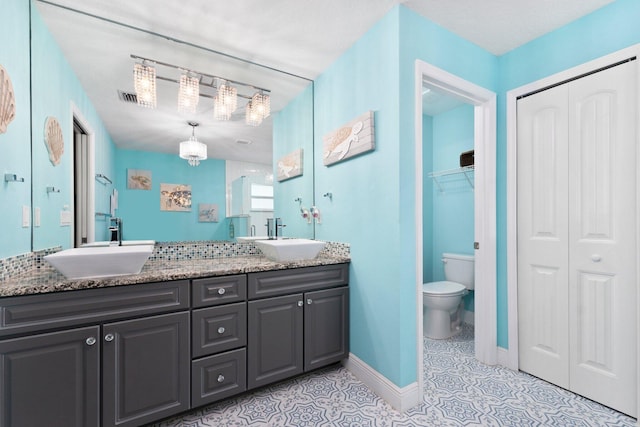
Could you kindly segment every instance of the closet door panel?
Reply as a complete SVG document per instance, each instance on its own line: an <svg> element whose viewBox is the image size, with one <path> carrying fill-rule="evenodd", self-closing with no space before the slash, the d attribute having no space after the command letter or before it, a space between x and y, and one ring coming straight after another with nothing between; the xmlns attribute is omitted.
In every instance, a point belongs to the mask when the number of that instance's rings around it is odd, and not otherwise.
<svg viewBox="0 0 640 427"><path fill-rule="evenodd" d="M567 145L568 123L567 101L568 91L567 86L561 86L518 100L518 201L518 301L519 323L519 363L522 370L564 387L569 387L568 362L569 358L568 313L568 222L568 150Z"/></svg>
<svg viewBox="0 0 640 427"><path fill-rule="evenodd" d="M636 417L637 347L636 295L637 289L637 175L637 138L636 133L637 105L636 60L594 74L569 83L569 216L569 302L571 349L570 378L571 390Z"/></svg>

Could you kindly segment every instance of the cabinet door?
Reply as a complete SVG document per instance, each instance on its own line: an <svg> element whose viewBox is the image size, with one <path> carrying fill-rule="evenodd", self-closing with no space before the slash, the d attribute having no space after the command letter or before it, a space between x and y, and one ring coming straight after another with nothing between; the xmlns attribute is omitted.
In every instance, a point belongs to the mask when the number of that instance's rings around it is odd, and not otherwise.
<svg viewBox="0 0 640 427"><path fill-rule="evenodd" d="M7 427L41 426L54 427L84 427L99 426L99 361L100 357L99 326L84 328L0 341L0 402L0 426Z"/></svg>
<svg viewBox="0 0 640 427"><path fill-rule="evenodd" d="M305 293L304 334L305 343L304 348L304 367L305 371L321 367L337 362L347 357L349 352L349 310L348 287L332 289Z"/></svg>
<svg viewBox="0 0 640 427"><path fill-rule="evenodd" d="M303 294L297 294L248 302L248 338L247 383L249 389L265 385L303 372Z"/></svg>
<svg viewBox="0 0 640 427"><path fill-rule="evenodd" d="M189 312L181 312L103 325L103 426L138 426L189 409L190 378L189 333Z"/></svg>

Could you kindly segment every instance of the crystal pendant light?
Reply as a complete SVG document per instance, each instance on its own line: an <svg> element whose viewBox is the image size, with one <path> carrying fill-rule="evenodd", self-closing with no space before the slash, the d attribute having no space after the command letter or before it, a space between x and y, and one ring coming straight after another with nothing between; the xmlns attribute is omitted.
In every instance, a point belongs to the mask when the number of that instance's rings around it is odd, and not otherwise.
<svg viewBox="0 0 640 427"><path fill-rule="evenodd" d="M195 113L196 111L199 99L199 79L189 73L186 73L181 75L179 83L178 110L185 113Z"/></svg>
<svg viewBox="0 0 640 427"><path fill-rule="evenodd" d="M207 146L196 139L195 134L195 129L199 124L195 122L188 122L189 126L192 126L192 136L187 140L180 143L179 152L180 158L188 160L189 166L198 166L201 160L207 160Z"/></svg>
<svg viewBox="0 0 640 427"><path fill-rule="evenodd" d="M253 95L251 102L252 104L252 109L254 109L256 114L257 114L263 119L270 115L270 99L269 95L266 95L261 92L258 92Z"/></svg>
<svg viewBox="0 0 640 427"><path fill-rule="evenodd" d="M258 126L262 123L262 118L253 107L252 102L253 101L249 101L246 105L245 110L245 123L248 125L254 126Z"/></svg>
<svg viewBox="0 0 640 427"><path fill-rule="evenodd" d="M155 108L157 104L156 95L156 71L154 67L143 64L136 63L134 66L134 86L136 93L137 103L142 106L150 108Z"/></svg>
<svg viewBox="0 0 640 427"><path fill-rule="evenodd" d="M214 97L214 119L222 121L226 121L230 120L231 116L231 112L227 106L224 102L224 100L218 92Z"/></svg>
<svg viewBox="0 0 640 427"><path fill-rule="evenodd" d="M229 114L233 113L237 108L237 89L225 82L226 83L221 84L218 90L218 95L220 102L226 106Z"/></svg>

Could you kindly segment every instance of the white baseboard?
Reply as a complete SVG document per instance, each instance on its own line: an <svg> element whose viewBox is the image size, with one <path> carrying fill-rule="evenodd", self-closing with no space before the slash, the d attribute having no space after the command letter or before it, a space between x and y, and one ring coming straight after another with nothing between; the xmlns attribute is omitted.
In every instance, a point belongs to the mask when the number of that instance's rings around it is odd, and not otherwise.
<svg viewBox="0 0 640 427"><path fill-rule="evenodd" d="M423 395L416 382L410 384L404 387L400 388L356 356L350 354L349 358L344 360L343 364L352 374L366 385L380 397L388 403L395 409L400 412L404 412L413 407L419 405L422 401Z"/></svg>

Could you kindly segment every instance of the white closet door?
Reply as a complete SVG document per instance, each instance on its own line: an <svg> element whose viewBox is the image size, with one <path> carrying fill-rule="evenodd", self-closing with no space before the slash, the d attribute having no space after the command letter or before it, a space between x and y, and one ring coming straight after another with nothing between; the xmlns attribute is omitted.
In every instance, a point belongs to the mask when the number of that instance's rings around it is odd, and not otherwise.
<svg viewBox="0 0 640 427"><path fill-rule="evenodd" d="M518 239L518 302L519 324L519 359L520 369L565 388L569 388L569 355L568 286L568 146L567 142L568 124L567 99L569 89L564 85L519 100L517 104L518 122L518 175L517 179Z"/></svg>
<svg viewBox="0 0 640 427"><path fill-rule="evenodd" d="M636 417L636 357L637 327L636 314L637 270L637 234L636 121L637 115L636 60L574 81L569 84L569 263L570 269L569 282L570 390Z"/></svg>

